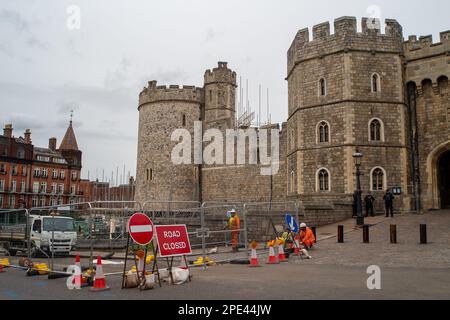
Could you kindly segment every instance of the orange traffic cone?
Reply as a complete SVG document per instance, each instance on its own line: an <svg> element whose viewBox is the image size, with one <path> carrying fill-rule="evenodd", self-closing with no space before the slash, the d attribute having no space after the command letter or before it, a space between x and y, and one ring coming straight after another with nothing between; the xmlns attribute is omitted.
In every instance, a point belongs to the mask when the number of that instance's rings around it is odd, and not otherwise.
<svg viewBox="0 0 450 320"><path fill-rule="evenodd" d="M287 262L288 260L286 258L284 251L284 244L279 244L278 249L278 258L280 262Z"/></svg>
<svg viewBox="0 0 450 320"><path fill-rule="evenodd" d="M103 273L103 270L100 256L98 256L96 270L94 284L94 286L89 290L98 292L99 291L105 291L110 289L106 284L106 279Z"/></svg>
<svg viewBox="0 0 450 320"><path fill-rule="evenodd" d="M295 239L294 254L294 255L299 256L300 254L300 245L298 236L296 236Z"/></svg>
<svg viewBox="0 0 450 320"><path fill-rule="evenodd" d="M271 246L269 248L269 259L267 263L268 264L279 264L279 262L276 257L274 248L275 247Z"/></svg>
<svg viewBox="0 0 450 320"><path fill-rule="evenodd" d="M254 250L252 247L251 251L250 266L253 267L260 267L257 256L257 252L255 248Z"/></svg>
<svg viewBox="0 0 450 320"><path fill-rule="evenodd" d="M78 253L76 256L76 260L75 264L78 268L79 266L80 274L79 276L75 276L73 280L73 284L77 284L77 280L81 287L82 284L83 286L83 281L82 270L80 261L80 257Z"/></svg>

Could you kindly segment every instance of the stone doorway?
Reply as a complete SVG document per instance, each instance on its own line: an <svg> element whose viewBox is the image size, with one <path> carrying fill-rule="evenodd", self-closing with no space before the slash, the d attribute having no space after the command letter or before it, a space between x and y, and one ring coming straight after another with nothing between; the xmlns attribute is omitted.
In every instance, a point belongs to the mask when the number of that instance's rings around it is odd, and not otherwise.
<svg viewBox="0 0 450 320"><path fill-rule="evenodd" d="M441 209L450 209L450 150L441 155L438 161L437 167L438 183L438 187L440 195L440 199Z"/></svg>

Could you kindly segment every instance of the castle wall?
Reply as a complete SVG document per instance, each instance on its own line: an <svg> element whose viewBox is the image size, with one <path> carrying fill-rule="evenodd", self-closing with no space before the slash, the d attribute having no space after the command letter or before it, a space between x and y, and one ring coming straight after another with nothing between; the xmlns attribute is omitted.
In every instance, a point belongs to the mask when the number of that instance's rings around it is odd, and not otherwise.
<svg viewBox="0 0 450 320"><path fill-rule="evenodd" d="M424 209L439 209L441 200L438 188L438 181L437 162L442 154L450 149L450 99L448 85L448 79L450 75L450 31L441 33L440 42L434 44L431 36L420 37L412 36L404 43L406 64L405 77L405 83L414 83L416 87L416 103L420 177L422 194L422 205Z"/></svg>

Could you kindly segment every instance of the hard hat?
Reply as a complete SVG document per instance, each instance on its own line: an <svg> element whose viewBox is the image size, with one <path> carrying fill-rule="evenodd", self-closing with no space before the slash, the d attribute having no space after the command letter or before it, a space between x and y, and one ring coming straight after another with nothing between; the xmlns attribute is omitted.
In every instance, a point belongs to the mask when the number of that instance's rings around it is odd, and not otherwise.
<svg viewBox="0 0 450 320"><path fill-rule="evenodd" d="M231 214L236 213L236 210L233 208L230 212Z"/></svg>
<svg viewBox="0 0 450 320"><path fill-rule="evenodd" d="M300 228L305 228L308 226L304 223L301 223Z"/></svg>

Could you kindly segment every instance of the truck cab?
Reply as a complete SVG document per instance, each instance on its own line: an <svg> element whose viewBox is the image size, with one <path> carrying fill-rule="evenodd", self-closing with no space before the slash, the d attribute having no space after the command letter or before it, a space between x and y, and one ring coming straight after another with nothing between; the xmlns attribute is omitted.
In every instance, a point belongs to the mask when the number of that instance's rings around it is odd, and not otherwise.
<svg viewBox="0 0 450 320"><path fill-rule="evenodd" d="M69 217L55 216L48 216L30 215L30 224L31 228L30 233L31 240L43 251L51 253L52 249L55 254L61 253L62 254L69 254L72 249L76 246L77 236L74 223L74 219Z"/></svg>

